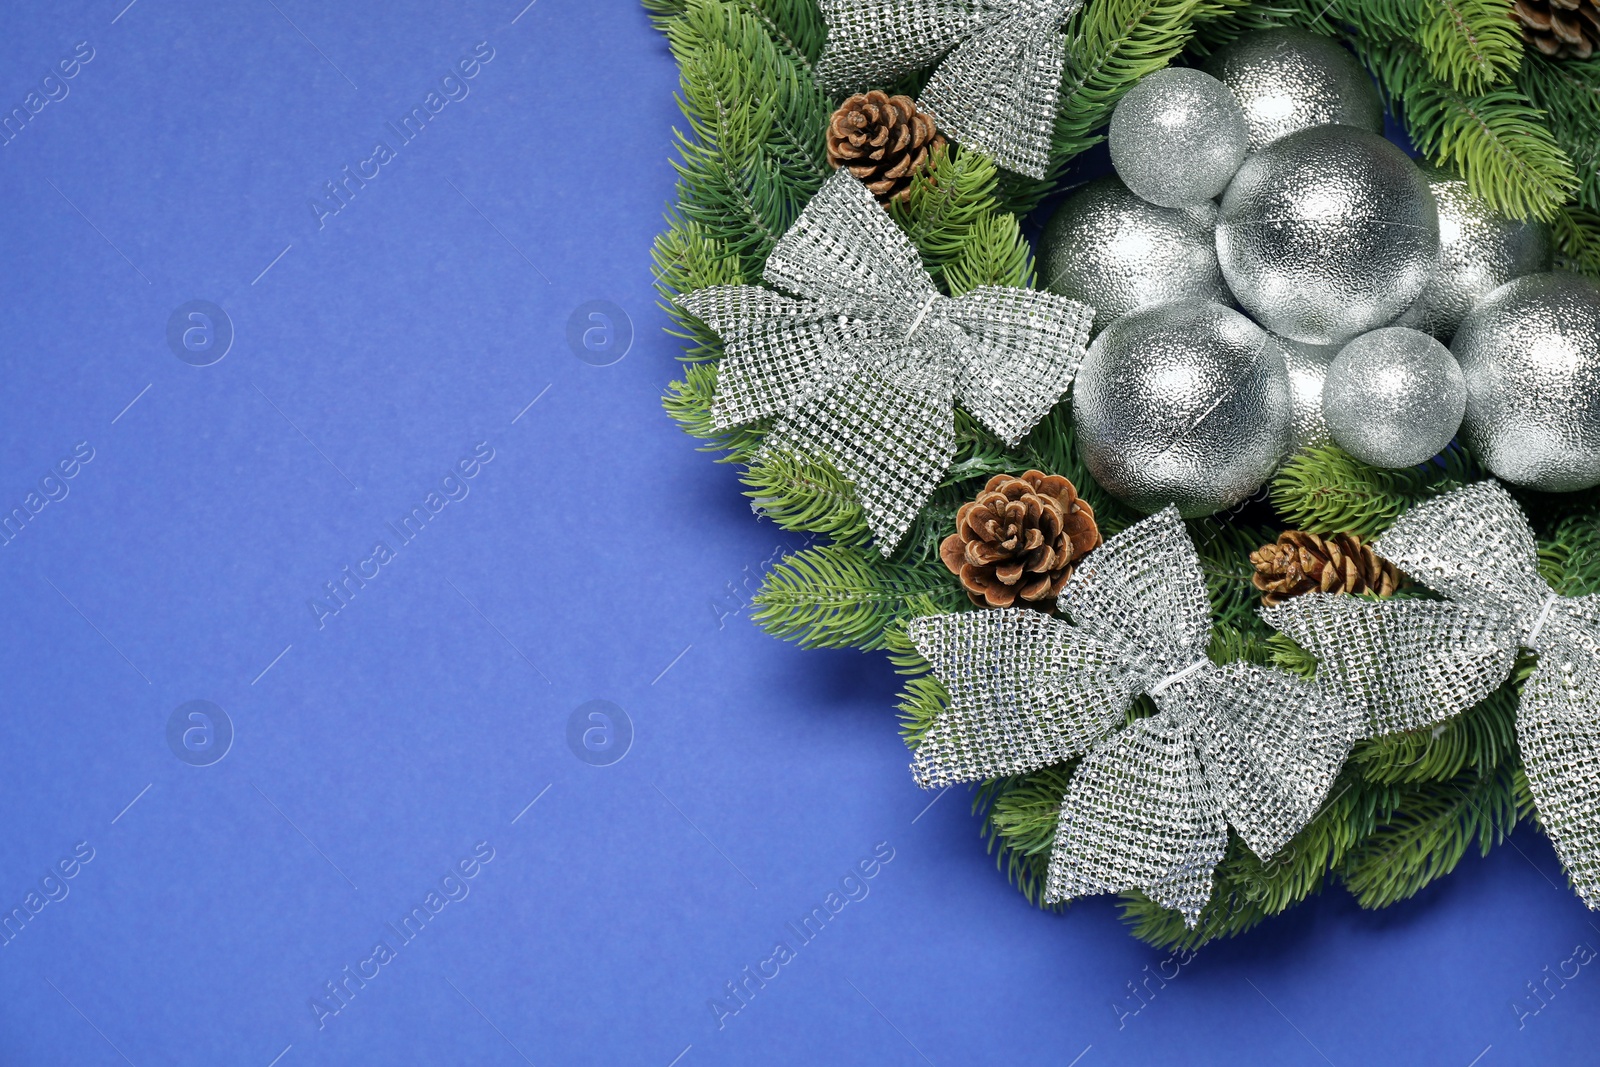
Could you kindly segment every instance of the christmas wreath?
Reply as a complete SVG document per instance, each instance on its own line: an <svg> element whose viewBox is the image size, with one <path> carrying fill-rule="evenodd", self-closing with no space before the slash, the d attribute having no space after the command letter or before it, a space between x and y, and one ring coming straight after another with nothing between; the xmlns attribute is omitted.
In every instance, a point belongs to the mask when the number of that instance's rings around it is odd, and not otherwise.
<svg viewBox="0 0 1600 1067"><path fill-rule="evenodd" d="M1184 948L1247 930L1336 880L1371 909L1405 899L1529 819L1548 832L1580 897L1600 906L1600 349L1600 183L1600 18L1591 4L1514 0L992 0L644 0L682 68L677 201L653 252L659 288L687 348L666 411L741 474L757 513L820 540L772 567L756 600L756 622L799 645L885 651L905 677L901 723L920 785L972 782L988 848L1028 900L1051 909L1085 893L1117 892L1136 937ZM1380 136L1387 112L1426 160L1414 164Z"/></svg>

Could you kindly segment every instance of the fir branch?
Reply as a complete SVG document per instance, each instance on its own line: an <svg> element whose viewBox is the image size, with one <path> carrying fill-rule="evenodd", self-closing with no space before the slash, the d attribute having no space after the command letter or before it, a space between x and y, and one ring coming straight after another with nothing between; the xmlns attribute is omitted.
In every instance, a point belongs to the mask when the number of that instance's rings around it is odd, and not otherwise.
<svg viewBox="0 0 1600 1067"><path fill-rule="evenodd" d="M1206 57L1236 39L1249 33L1295 25L1304 25L1310 16L1301 3L1290 0L1274 3L1262 0L1224 0L1213 5L1195 18L1195 35L1187 50L1196 57ZM1324 21L1312 27L1325 34L1333 33Z"/></svg>
<svg viewBox="0 0 1600 1067"><path fill-rule="evenodd" d="M752 618L772 635L799 643L802 647L852 647L870 651L886 647L890 625L911 615L916 598L930 598L944 610L956 610L968 601L949 572L882 559L875 548L828 545L801 550L770 569L755 600Z"/></svg>
<svg viewBox="0 0 1600 1067"><path fill-rule="evenodd" d="M1252 638L1264 640L1270 632L1257 613L1260 594L1251 581L1256 570L1248 558L1251 551L1276 539L1275 535L1264 529L1233 524L1215 516L1188 521L1186 525L1197 550L1203 574L1207 584L1214 624L1237 631L1241 640Z"/></svg>
<svg viewBox="0 0 1600 1067"><path fill-rule="evenodd" d="M1405 791L1392 816L1357 845L1337 870L1342 881L1363 908L1380 908L1414 895L1433 880L1452 871L1475 841L1482 856L1506 837L1520 819L1532 812L1521 804L1512 766L1502 765L1489 774L1470 772L1447 781L1422 783Z"/></svg>
<svg viewBox="0 0 1600 1067"><path fill-rule="evenodd" d="M816 0L736 0L736 6L760 20L771 37L791 56L801 59L808 66L814 63L820 54L826 37L826 27ZM691 0L641 0L659 29L669 30L671 20L685 14Z"/></svg>
<svg viewBox="0 0 1600 1067"><path fill-rule="evenodd" d="M1241 628L1225 623L1214 623L1206 654L1210 660L1219 665L1240 661L1266 666L1272 666L1272 651L1270 641L1272 633L1260 619L1258 615L1252 616L1257 622L1248 628Z"/></svg>
<svg viewBox="0 0 1600 1067"><path fill-rule="evenodd" d="M1032 252L1016 217L1008 213L995 212L979 220L971 229L969 239L964 242L958 254L944 268L944 280L951 295L960 295L983 286L1033 287L1034 273Z"/></svg>
<svg viewBox="0 0 1600 1067"><path fill-rule="evenodd" d="M762 19L733 4L710 0L687 0L681 13L667 22L667 36L680 66L680 105L691 129L675 132L681 159L675 165L680 175L675 221L695 222L739 260L744 277L758 277L768 252L828 173L823 138L830 105L802 62L775 44Z"/></svg>
<svg viewBox="0 0 1600 1067"><path fill-rule="evenodd" d="M1556 592L1565 597L1589 596L1600 592L1600 503L1592 499L1587 505L1561 519L1552 531L1549 539L1539 542L1540 573Z"/></svg>
<svg viewBox="0 0 1600 1067"><path fill-rule="evenodd" d="M1571 270L1600 280L1600 213L1576 207L1566 207L1552 218L1552 233L1555 243L1557 268Z"/></svg>
<svg viewBox="0 0 1600 1067"><path fill-rule="evenodd" d="M745 277L738 259L727 252L725 246L697 223L688 222L672 226L657 237L652 248L656 286L663 299L659 303L676 324L668 333L684 340L687 344L678 357L685 362L701 362L719 357L722 351L722 342L713 331L677 305L675 297L708 286L745 284Z"/></svg>
<svg viewBox="0 0 1600 1067"><path fill-rule="evenodd" d="M1364 783L1347 771L1336 780L1320 812L1276 855L1265 861L1254 855L1237 836L1230 833L1228 848L1214 875L1212 895L1194 929L1188 929L1180 912L1163 908L1140 891L1122 894L1122 914L1137 938L1162 949L1194 948L1216 938L1238 936L1319 891L1328 875L1394 805L1394 787Z"/></svg>
<svg viewBox="0 0 1600 1067"><path fill-rule="evenodd" d="M1579 186L1571 161L1543 124L1541 113L1516 88L1497 88L1481 95L1467 95L1432 77L1420 47L1409 41L1375 42L1357 39L1351 42L1374 74L1391 108L1404 119L1413 143L1435 163L1461 173L1471 190L1503 214L1516 219L1550 219Z"/></svg>
<svg viewBox="0 0 1600 1067"><path fill-rule="evenodd" d="M914 749L920 746L937 719L949 706L949 695L943 684L930 672L907 680L900 695L899 707L900 733L908 748Z"/></svg>
<svg viewBox="0 0 1600 1067"><path fill-rule="evenodd" d="M993 161L976 152L940 147L931 154L929 165L912 179L907 200L891 202L889 212L918 249L926 270L948 295L956 296L984 284L1029 286L1033 279L1032 258L1015 217L1003 211L996 199L998 173Z"/></svg>
<svg viewBox="0 0 1600 1067"><path fill-rule="evenodd" d="M799 530L828 535L835 543L856 547L868 546L872 540L872 534L851 482L841 474L825 458L809 459L790 454L769 451L756 458L741 476L754 510L786 530Z"/></svg>
<svg viewBox="0 0 1600 1067"><path fill-rule="evenodd" d="M1529 53L1518 74L1517 85L1544 114L1552 135L1573 160L1580 183L1577 195L1580 205L1591 212L1600 210L1600 60L1561 62L1550 60L1536 53Z"/></svg>
<svg viewBox="0 0 1600 1067"><path fill-rule="evenodd" d="M687 433L702 440L701 451L726 451L727 455L718 457L718 462L747 462L759 449L766 427L760 424L752 424L725 431L714 428L711 414L717 378L717 364L713 362L700 362L685 367L685 379L671 383L663 400L663 408Z"/></svg>
<svg viewBox="0 0 1600 1067"><path fill-rule="evenodd" d="M1410 506L1421 499L1463 486L1483 476L1468 455L1454 444L1423 466L1401 469L1376 468L1365 465L1334 446L1326 445L1303 451L1292 458L1272 479L1270 498L1273 506L1290 528L1321 534L1350 532L1369 540L1386 529Z"/></svg>
<svg viewBox="0 0 1600 1067"><path fill-rule="evenodd" d="M1062 904L1048 905L1043 900L1062 801L1079 760L1074 760L1023 776L990 780L982 784L974 797L973 812L983 818L982 833L988 853L995 856L997 866L1031 905L1053 911L1062 910Z"/></svg>
<svg viewBox="0 0 1600 1067"><path fill-rule="evenodd" d="M1509 14L1507 0L1425 0L1420 4L1411 4L1420 17L1414 37L1425 55L1429 71L1436 80L1449 84L1456 92L1467 94L1481 93L1508 82L1521 64L1524 44Z"/></svg>
<svg viewBox="0 0 1600 1067"><path fill-rule="evenodd" d="M1267 643L1271 665L1307 680L1314 680L1318 667L1318 661L1312 653L1296 644L1284 634L1274 631L1270 636Z"/></svg>

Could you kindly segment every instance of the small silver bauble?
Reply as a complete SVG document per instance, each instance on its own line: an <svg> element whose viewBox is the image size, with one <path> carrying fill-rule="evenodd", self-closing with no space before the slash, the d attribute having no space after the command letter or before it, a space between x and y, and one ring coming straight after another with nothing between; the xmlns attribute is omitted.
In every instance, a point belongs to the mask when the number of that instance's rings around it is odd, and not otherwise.
<svg viewBox="0 0 1600 1067"><path fill-rule="evenodd" d="M1199 298L1231 303L1217 260L1214 236L1216 206L1210 202L1184 209L1162 208L1133 195L1117 178L1108 177L1090 183L1067 200L1046 225L1038 244L1038 263L1042 287L1096 308L1095 329L1099 331L1126 312L1149 304L1181 298Z"/></svg>
<svg viewBox="0 0 1600 1067"><path fill-rule="evenodd" d="M1091 345L1073 386L1073 411L1080 454L1098 484L1137 509L1151 514L1174 503L1185 517L1203 516L1239 503L1255 493L1276 468L1290 445L1290 401L1287 371L1278 345L1259 327L1240 313L1212 302L1193 300L1166 303L1134 311L1113 322Z"/></svg>
<svg viewBox="0 0 1600 1067"><path fill-rule="evenodd" d="M1147 201L1164 207L1181 207L1209 201L1221 193L1247 154L1249 133L1238 102L1225 84L1195 68L1168 67L1147 75L1117 103L1108 130L1109 151L1116 172L1130 190Z"/></svg>
<svg viewBox="0 0 1600 1067"><path fill-rule="evenodd" d="M1374 466L1394 468L1414 466L1439 453L1458 432L1466 404L1466 389L1461 368L1449 350L1431 335L1403 327L1389 327L1368 332L1345 345L1330 365L1323 394L1323 412L1335 443L1357 459Z"/></svg>
<svg viewBox="0 0 1600 1067"><path fill-rule="evenodd" d="M1309 344L1338 344L1392 321L1415 301L1437 268L1439 244L1438 214L1425 178L1401 150L1377 135L1347 126L1326 124L1278 139L1245 160L1223 197L1216 233L1219 264L1237 303L1272 332Z"/></svg>
<svg viewBox="0 0 1600 1067"><path fill-rule="evenodd" d="M1251 152L1282 136L1315 126L1338 123L1380 134L1383 129L1384 107L1372 80L1355 56L1332 39L1298 29L1282 28L1244 35L1212 55L1204 69L1228 85L1241 105L1250 131Z"/></svg>
<svg viewBox="0 0 1600 1067"><path fill-rule="evenodd" d="M1322 399L1329 366L1342 347L1335 345L1323 346L1311 345L1276 336L1273 340L1279 345L1287 365L1291 394L1292 450L1296 452L1331 442L1332 438L1322 410Z"/></svg>
<svg viewBox="0 0 1600 1067"><path fill-rule="evenodd" d="M1468 393L1462 441L1489 470L1506 481L1550 492L1574 491L1600 485L1600 288L1575 273L1553 272L1525 276L1499 288L1475 305L1458 327L1451 347L1464 373Z"/></svg>
<svg viewBox="0 0 1600 1067"><path fill-rule="evenodd" d="M1550 227L1544 222L1510 220L1494 212L1486 202L1469 192L1465 181L1431 165L1419 163L1434 195L1438 211L1440 236L1440 255L1438 271L1413 306L1393 324L1417 328L1448 342L1472 305L1510 279L1550 270L1553 251Z"/></svg>

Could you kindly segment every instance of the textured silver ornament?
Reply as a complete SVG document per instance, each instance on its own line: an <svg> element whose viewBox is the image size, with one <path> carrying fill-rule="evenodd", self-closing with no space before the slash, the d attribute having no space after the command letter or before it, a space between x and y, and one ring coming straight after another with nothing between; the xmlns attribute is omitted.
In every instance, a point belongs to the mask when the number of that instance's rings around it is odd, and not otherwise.
<svg viewBox="0 0 1600 1067"><path fill-rule="evenodd" d="M1323 393L1329 367L1341 346L1333 345L1325 346L1311 345L1280 337L1273 337L1282 351L1288 369L1291 397L1292 452L1297 452L1331 442L1332 438L1322 410Z"/></svg>
<svg viewBox="0 0 1600 1067"><path fill-rule="evenodd" d="M1238 312L1203 300L1159 304L1124 315L1097 337L1080 367L1072 397L1079 453L1098 483L1118 498L1148 514L1174 503L1186 518L1209 514L1246 500L1269 478L1291 445L1288 372L1279 346L1261 329Z"/></svg>
<svg viewBox="0 0 1600 1067"><path fill-rule="evenodd" d="M917 104L935 117L939 127L956 141L992 157L1002 167L1037 178L1045 178L1066 55L1062 26L1083 4L1079 0L819 0L829 33L815 73L820 86L836 96L889 85L938 63Z"/></svg>
<svg viewBox="0 0 1600 1067"><path fill-rule="evenodd" d="M957 402L1012 447L1061 398L1083 354L1094 309L1056 295L1018 288L984 286L953 299L938 293L915 248L859 180L842 167L829 178L774 248L763 271L768 284L796 295L796 299L756 286L717 286L685 294L678 303L713 329L725 342L711 415L717 430L774 417L765 447L828 458L853 484L881 551L887 556L898 544L955 456L954 406Z"/></svg>
<svg viewBox="0 0 1600 1067"><path fill-rule="evenodd" d="M1374 83L1355 56L1332 39L1298 29L1286 28L1261 31L1243 36L1211 55L1204 69L1228 85L1241 105L1250 133L1249 150L1254 151L1278 138L1303 129L1337 123L1381 134L1384 108Z"/></svg>
<svg viewBox="0 0 1600 1067"><path fill-rule="evenodd" d="M1428 334L1404 327L1386 327L1365 334L1344 345L1331 364L1323 394L1323 412L1334 441L1349 454L1370 465L1390 468L1411 467L1439 454L1459 430L1466 404L1466 386L1461 369L1447 347Z"/></svg>
<svg viewBox="0 0 1600 1067"><path fill-rule="evenodd" d="M1197 69L1168 67L1147 75L1117 103L1108 129L1109 152L1117 174L1133 193L1154 204L1170 208L1204 203L1221 194L1248 152L1249 132L1237 101L1225 84Z"/></svg>
<svg viewBox="0 0 1600 1067"><path fill-rule="evenodd" d="M1050 862L1046 900L1139 888L1194 926L1211 892L1213 870L1223 855L1230 823L1258 857L1271 857L1316 814L1361 724L1337 695L1280 671L1244 663L1216 666L1205 655L1211 630L1209 598L1197 555L1175 508L1168 508L1118 534L1084 559L1059 598L1072 624L1026 609L1003 609L919 618L907 632L950 695L950 702L914 754L913 773L924 788L1022 773L1087 753L1067 788ZM1141 693L1151 696L1158 712L1120 730L1133 699Z"/></svg>
<svg viewBox="0 0 1600 1067"><path fill-rule="evenodd" d="M1520 221L1504 218L1468 190L1465 180L1418 160L1433 192L1438 211L1440 235L1440 259L1436 274L1412 307L1393 324L1421 329L1448 343L1466 314L1475 303L1506 282L1530 274L1550 271L1554 247L1549 224L1535 220Z"/></svg>
<svg viewBox="0 0 1600 1067"><path fill-rule="evenodd" d="M1519 646L1537 652L1538 666L1523 686L1517 719L1518 742L1541 821L1581 897L1591 909L1600 908L1600 597L1559 597L1539 575L1536 543L1521 509L1501 485L1491 481L1470 486L1414 507L1379 539L1374 548L1418 581L1455 602L1494 611L1502 621L1498 631L1507 661Z"/></svg>
<svg viewBox="0 0 1600 1067"><path fill-rule="evenodd" d="M1210 202L1183 209L1160 208L1133 194L1114 176L1092 181L1065 201L1046 225L1038 243L1038 267L1041 287L1096 308L1096 330L1105 328L1118 317L1143 306L1178 299L1201 299L1232 304L1218 263L1214 237L1217 208Z"/></svg>
<svg viewBox="0 0 1600 1067"><path fill-rule="evenodd" d="M1450 345L1465 375L1468 396L1462 441L1490 471L1509 482L1551 492L1567 492L1600 485L1600 288L1576 274L1554 272L1526 276L1504 285L1478 303L1460 325Z"/></svg>
<svg viewBox="0 0 1600 1067"><path fill-rule="evenodd" d="M1417 299L1437 268L1439 252L1438 214L1426 180L1402 150L1377 135L1343 125L1325 125L1290 134L1253 153L1242 165L1223 197L1216 234L1219 264L1238 304L1270 331L1308 344L1336 344L1392 321Z"/></svg>

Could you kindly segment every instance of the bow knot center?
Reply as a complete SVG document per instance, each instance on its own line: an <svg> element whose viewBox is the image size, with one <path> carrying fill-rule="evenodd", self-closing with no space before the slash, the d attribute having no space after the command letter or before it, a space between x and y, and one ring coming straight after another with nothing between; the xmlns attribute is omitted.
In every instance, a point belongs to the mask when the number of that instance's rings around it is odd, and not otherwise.
<svg viewBox="0 0 1600 1067"><path fill-rule="evenodd" d="M1168 688L1182 681L1203 669L1213 665L1208 658L1202 658L1167 676L1148 688L1145 693L1153 697Z"/></svg>
<svg viewBox="0 0 1600 1067"><path fill-rule="evenodd" d="M935 292L929 294L924 298L912 319L902 341L909 343L916 334L923 326L937 303L941 300L946 299L942 294Z"/></svg>
<svg viewBox="0 0 1600 1067"><path fill-rule="evenodd" d="M1552 592L1545 599L1536 618L1523 639L1522 644L1529 648L1537 648L1537 641L1541 633L1550 619L1553 611L1562 598L1559 594Z"/></svg>

